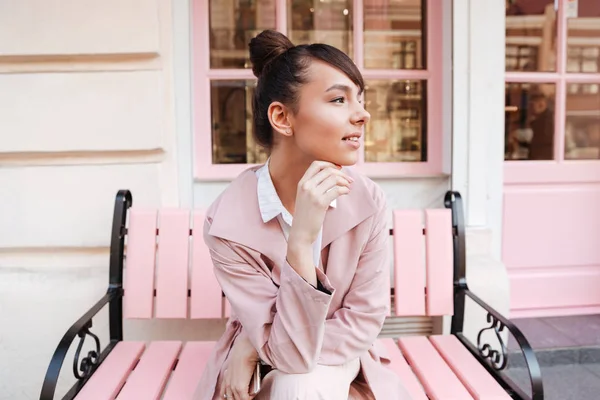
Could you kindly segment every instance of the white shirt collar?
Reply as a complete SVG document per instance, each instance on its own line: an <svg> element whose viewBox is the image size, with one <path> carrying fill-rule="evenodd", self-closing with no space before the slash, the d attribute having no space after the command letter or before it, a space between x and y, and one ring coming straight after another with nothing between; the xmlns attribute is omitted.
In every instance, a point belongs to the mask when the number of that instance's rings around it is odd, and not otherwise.
<svg viewBox="0 0 600 400"><path fill-rule="evenodd" d="M263 222L265 223L281 214L284 221L291 226L293 218L291 214L284 207L277 193L271 178L269 170L269 158L265 164L256 171L257 181L257 194L259 207ZM331 202L330 207L336 207L336 201L335 199Z"/></svg>

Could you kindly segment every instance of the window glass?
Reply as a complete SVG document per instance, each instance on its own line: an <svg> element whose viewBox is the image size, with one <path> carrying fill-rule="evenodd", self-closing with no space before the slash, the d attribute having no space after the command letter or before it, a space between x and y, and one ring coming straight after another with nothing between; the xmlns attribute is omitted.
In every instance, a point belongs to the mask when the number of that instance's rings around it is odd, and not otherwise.
<svg viewBox="0 0 600 400"><path fill-rule="evenodd" d="M364 95L366 109L371 115L371 120L365 130L365 161L376 162L427 161L425 125L426 119L426 82L419 80L369 80Z"/></svg>
<svg viewBox="0 0 600 400"><path fill-rule="evenodd" d="M550 160L554 158L555 84L515 83L506 84L505 101L505 113L506 117L505 126L505 159L512 160Z"/></svg>
<svg viewBox="0 0 600 400"><path fill-rule="evenodd" d="M353 19L352 0L319 1L307 0L290 0L288 3L288 35L294 44L309 43L325 43L333 46L343 51L351 57L353 57L353 50L352 46L353 40Z"/></svg>
<svg viewBox="0 0 600 400"><path fill-rule="evenodd" d="M364 62L365 68L380 69L422 69L426 67L424 54L426 54L425 43L424 8L421 0L364 0Z"/></svg>
<svg viewBox="0 0 600 400"><path fill-rule="evenodd" d="M568 15L567 24L567 72L600 73L600 3L596 0L579 0Z"/></svg>
<svg viewBox="0 0 600 400"><path fill-rule="evenodd" d="M275 0L210 0L210 67L215 69L226 68L250 68L248 45L249 40L265 29L275 29Z"/></svg>
<svg viewBox="0 0 600 400"><path fill-rule="evenodd" d="M252 135L252 98L255 85L255 81L230 81L220 80L211 82L212 149L213 159L213 164L230 164L261 163L265 161L267 156L265 150L256 144Z"/></svg>
<svg viewBox="0 0 600 400"><path fill-rule="evenodd" d="M566 110L565 143L565 159L600 159L600 93L598 84L569 84L567 87Z"/></svg>
<svg viewBox="0 0 600 400"><path fill-rule="evenodd" d="M506 47L505 51L506 63L506 71L556 71L557 14L554 0L512 0L506 2Z"/></svg>

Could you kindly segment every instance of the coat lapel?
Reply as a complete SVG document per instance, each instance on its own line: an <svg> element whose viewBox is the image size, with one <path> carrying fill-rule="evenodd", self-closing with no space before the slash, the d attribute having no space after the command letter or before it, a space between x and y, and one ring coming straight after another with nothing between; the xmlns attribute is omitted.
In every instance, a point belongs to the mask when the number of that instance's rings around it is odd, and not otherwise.
<svg viewBox="0 0 600 400"><path fill-rule="evenodd" d="M232 182L222 195L214 211L212 223L209 234L250 248L264 255L278 265L284 262L287 251L287 243L277 219L273 219L266 224L262 220L258 203L257 190L257 180L255 172L259 167L253 167L243 172L237 179ZM337 207L329 209L326 214L323 227L322 249L372 215L377 211L372 195L361 178L348 169L344 170L355 179L352 190L348 195L338 198Z"/></svg>
<svg viewBox="0 0 600 400"><path fill-rule="evenodd" d="M277 219L264 223L261 217L258 203L256 170L259 168L255 167L243 172L223 193L214 212L213 219L209 234L246 246L262 254L279 266L285 259L287 248L287 243Z"/></svg>
<svg viewBox="0 0 600 400"><path fill-rule="evenodd" d="M330 208L325 217L323 228L323 234L322 249L334 241L377 212L377 208L375 203L369 190L366 186L363 177L357 175L351 169L344 168L344 172L356 179L349 194L338 198L336 208Z"/></svg>

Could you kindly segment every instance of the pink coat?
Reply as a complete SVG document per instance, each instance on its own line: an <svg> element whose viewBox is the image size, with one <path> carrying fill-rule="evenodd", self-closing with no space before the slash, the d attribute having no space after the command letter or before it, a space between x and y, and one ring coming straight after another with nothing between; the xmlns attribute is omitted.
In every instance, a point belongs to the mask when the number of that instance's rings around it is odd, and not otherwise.
<svg viewBox="0 0 600 400"><path fill-rule="evenodd" d="M222 367L235 339L243 330L259 353L260 358L281 371L289 373L307 373L317 364L338 365L359 356L364 375L376 399L410 399L397 375L385 366L389 363L384 347L376 341L390 305L387 212L384 192L374 183L350 169L344 171L355 179L350 195L339 197L336 207L328 210L324 221L321 264L317 273L319 279L332 295L316 290L299 276L286 261L286 242L277 219L263 223L258 206L256 168L250 168L237 177L208 210L204 228L204 239L210 250L216 276L231 305L231 319L209 360L195 395L195 400L212 400Z"/></svg>

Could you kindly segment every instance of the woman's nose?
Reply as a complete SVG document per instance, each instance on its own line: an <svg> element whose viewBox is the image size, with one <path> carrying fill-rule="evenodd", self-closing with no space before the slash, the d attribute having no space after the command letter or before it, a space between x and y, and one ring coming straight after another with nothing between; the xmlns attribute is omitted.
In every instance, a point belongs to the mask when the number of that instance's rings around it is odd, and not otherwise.
<svg viewBox="0 0 600 400"><path fill-rule="evenodd" d="M370 112L366 111L366 110L362 104L357 105L357 110L354 115L352 119L352 123L355 124L365 125L371 118Z"/></svg>

